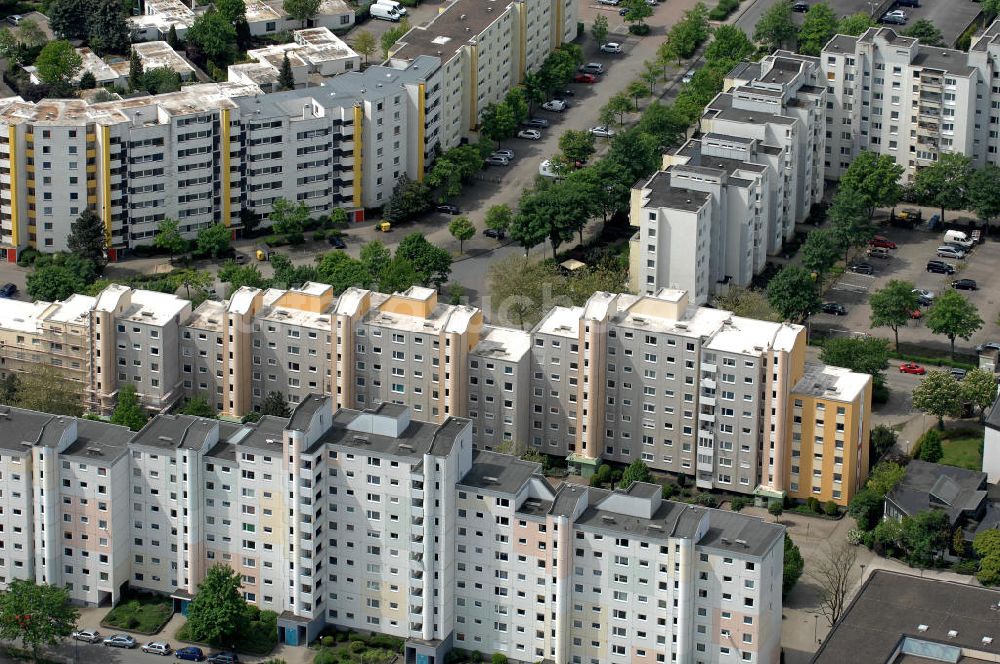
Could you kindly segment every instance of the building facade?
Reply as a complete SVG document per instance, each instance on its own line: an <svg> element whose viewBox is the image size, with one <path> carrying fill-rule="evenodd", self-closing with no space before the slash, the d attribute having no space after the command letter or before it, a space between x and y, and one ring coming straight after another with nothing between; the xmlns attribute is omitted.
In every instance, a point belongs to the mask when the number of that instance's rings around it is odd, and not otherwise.
<svg viewBox="0 0 1000 664"><path fill-rule="evenodd" d="M819 59L780 51L755 63L740 63L725 79L725 89L706 108L700 122L703 134L664 156L661 170L633 188L629 222L638 229L630 244L630 277L633 291L651 294L664 287L687 290L696 304L706 304L714 294L733 286L748 286L765 265L767 256L778 253L823 194L826 96Z"/></svg>
<svg viewBox="0 0 1000 664"><path fill-rule="evenodd" d="M389 403L364 411L334 408L330 397L308 396L288 419L269 417L244 425L184 416L158 415L136 434L109 424L0 408L0 470L5 476L4 540L0 541L0 584L18 577L67 585L73 600L86 603L117 601L126 586L171 594L179 604L190 600L211 564L225 563L241 574L245 600L277 613L281 641L304 646L326 625L385 633L405 639L408 661L441 662L452 647L503 654L518 662L548 661L579 664L650 662L779 662L784 528L756 518L662 500L659 485L637 483L616 492L548 481L535 463L473 447L472 423L452 416L436 424L413 420L409 408Z"/></svg>
<svg viewBox="0 0 1000 664"><path fill-rule="evenodd" d="M353 288L335 298L331 286L311 283L294 290L240 288L225 302L208 300L192 311L188 300L111 285L96 298L75 296L65 303L16 304L0 327L0 378L47 363L83 386L89 408L110 413L121 385L133 384L143 403L154 411L167 410L185 397L201 396L222 413L237 419L261 408L269 393L278 392L293 406L317 393L330 395L338 408L366 409L393 402L411 408L415 416L435 423L456 416L470 419L475 444L485 450L521 446L568 459L579 472L589 473L602 460L625 464L639 459L655 470L691 476L699 487L768 496L816 497L845 504L866 479L870 399L870 377L805 361L805 330L800 326L743 318L726 311L692 305L685 291L663 289L652 295L595 293L583 307L553 307L530 332L485 324L479 308L441 303L435 290L419 287L391 295Z"/></svg>

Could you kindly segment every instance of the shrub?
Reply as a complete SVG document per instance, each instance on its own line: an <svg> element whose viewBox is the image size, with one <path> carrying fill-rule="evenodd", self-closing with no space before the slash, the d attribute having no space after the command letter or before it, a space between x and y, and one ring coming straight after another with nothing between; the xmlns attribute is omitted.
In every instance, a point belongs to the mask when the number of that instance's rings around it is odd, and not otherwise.
<svg viewBox="0 0 1000 664"><path fill-rule="evenodd" d="M334 637L328 635L321 638L321 644L325 647L331 647L334 645L335 641Z"/></svg>
<svg viewBox="0 0 1000 664"><path fill-rule="evenodd" d="M719 0L719 4L710 11L708 16L710 20L720 21L724 20L735 11L739 6L739 0Z"/></svg>
<svg viewBox="0 0 1000 664"><path fill-rule="evenodd" d="M695 501L698 505L705 506L705 507L714 508L718 506L718 499L714 495L706 493L698 495Z"/></svg>
<svg viewBox="0 0 1000 664"><path fill-rule="evenodd" d="M676 495L680 488L675 484L669 482L662 485L662 499L669 499L675 495Z"/></svg>
<svg viewBox="0 0 1000 664"><path fill-rule="evenodd" d="M978 562L974 560L962 560L952 564L952 570L958 574L971 575L975 574L978 569Z"/></svg>
<svg viewBox="0 0 1000 664"><path fill-rule="evenodd" d="M41 254L38 250L32 247L28 247L19 252L17 262L18 265L22 267L32 267L35 261Z"/></svg>
<svg viewBox="0 0 1000 664"><path fill-rule="evenodd" d="M326 239L328 235L326 230L321 229L313 232L313 240L319 242L320 242Z"/></svg>
<svg viewBox="0 0 1000 664"><path fill-rule="evenodd" d="M321 649L314 658L313 664L338 664L339 658L333 650L325 649Z"/></svg>
<svg viewBox="0 0 1000 664"><path fill-rule="evenodd" d="M830 500L825 503L823 510L826 515L832 517L836 516L839 512L839 507L834 501Z"/></svg>
<svg viewBox="0 0 1000 664"><path fill-rule="evenodd" d="M370 5L373 3L368 3L359 6L355 11L355 23L360 24L365 22L369 20L371 16L370 13Z"/></svg>
<svg viewBox="0 0 1000 664"><path fill-rule="evenodd" d="M854 545L858 545L862 543L866 531L856 528L848 530L847 539L848 543Z"/></svg>
<svg viewBox="0 0 1000 664"><path fill-rule="evenodd" d="M359 654L367 649L367 646L364 641L358 640L352 640L349 645L349 649L352 653Z"/></svg>
<svg viewBox="0 0 1000 664"><path fill-rule="evenodd" d="M305 236L301 233L289 233L284 236L288 244L295 246L303 244L305 241Z"/></svg>
<svg viewBox="0 0 1000 664"><path fill-rule="evenodd" d="M345 632L341 632L339 631L335 633L335 638L337 642L343 642L347 640L348 636L349 635Z"/></svg>
<svg viewBox="0 0 1000 664"><path fill-rule="evenodd" d="M649 34L651 30L650 26L646 24L631 24L628 29L630 33L639 36L644 36Z"/></svg>
<svg viewBox="0 0 1000 664"><path fill-rule="evenodd" d="M493 664L507 664L508 660L507 656L501 653L494 653L491 660Z"/></svg>
<svg viewBox="0 0 1000 664"><path fill-rule="evenodd" d="M744 508L749 506L753 504L753 500L749 498L739 497L735 497L730 502L730 508L732 511L739 512Z"/></svg>
<svg viewBox="0 0 1000 664"><path fill-rule="evenodd" d="M806 505L809 510L816 513L820 512L820 504L819 500L814 497L809 497L806 502Z"/></svg>

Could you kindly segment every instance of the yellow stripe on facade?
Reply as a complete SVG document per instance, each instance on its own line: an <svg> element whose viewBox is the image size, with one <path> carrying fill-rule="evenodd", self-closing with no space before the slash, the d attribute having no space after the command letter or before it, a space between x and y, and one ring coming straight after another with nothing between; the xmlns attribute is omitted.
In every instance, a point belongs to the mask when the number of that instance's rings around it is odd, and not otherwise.
<svg viewBox="0 0 1000 664"><path fill-rule="evenodd" d="M18 191L18 173L19 173L16 147L17 141L16 127L12 125L8 127L9 147L10 177L10 197L11 213L12 235L12 245L17 249L20 244L20 231L19 227L20 221Z"/></svg>
<svg viewBox="0 0 1000 664"><path fill-rule="evenodd" d="M518 14L520 26L520 38L519 42L520 58L519 74L518 83L523 82L527 70L526 63L526 50L527 10L527 3L522 3Z"/></svg>
<svg viewBox="0 0 1000 664"><path fill-rule="evenodd" d="M417 181L422 182L424 178L425 148L425 125L426 103L426 87L425 83L420 83L418 87L418 130L417 175Z"/></svg>
<svg viewBox="0 0 1000 664"><path fill-rule="evenodd" d="M230 143L230 114L228 109L222 109L221 113L222 153L222 207L223 217L222 222L227 228L231 226L231 188Z"/></svg>
<svg viewBox="0 0 1000 664"><path fill-rule="evenodd" d="M354 161L353 166L353 204L355 208L362 208L362 188L361 184L362 174L362 133L363 111L360 104L354 106L354 142L353 157Z"/></svg>
<svg viewBox="0 0 1000 664"><path fill-rule="evenodd" d="M478 125L478 49L477 45L471 45L470 48L471 65L470 70L471 73L470 78L471 85L470 98L470 129L475 129Z"/></svg>
<svg viewBox="0 0 1000 664"><path fill-rule="evenodd" d="M103 180L103 196L102 215L105 228L106 244L109 249L112 244L112 225L111 202L110 128L111 127L105 125L102 129Z"/></svg>

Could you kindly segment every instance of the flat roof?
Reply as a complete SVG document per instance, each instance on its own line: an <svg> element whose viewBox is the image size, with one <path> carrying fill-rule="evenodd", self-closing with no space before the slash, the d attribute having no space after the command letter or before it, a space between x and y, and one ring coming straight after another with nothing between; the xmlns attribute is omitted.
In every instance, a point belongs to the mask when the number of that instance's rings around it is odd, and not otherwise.
<svg viewBox="0 0 1000 664"><path fill-rule="evenodd" d="M669 170L665 171L659 171L647 180L641 188L650 190L642 207L668 208L694 213L703 208L711 198L711 194L707 192L688 189L674 184Z"/></svg>
<svg viewBox="0 0 1000 664"><path fill-rule="evenodd" d="M471 356L487 359L494 359L515 362L519 360L529 352L531 345L531 335L527 332L518 329L484 326L479 342L470 353Z"/></svg>
<svg viewBox="0 0 1000 664"><path fill-rule="evenodd" d="M871 378L868 374L856 373L845 368L833 366L806 363L803 375L793 388L791 393L834 401L853 401L867 386L871 382Z"/></svg>
<svg viewBox="0 0 1000 664"><path fill-rule="evenodd" d="M571 307L555 306L550 309L534 328L533 332L565 337L574 339L579 337L579 324L583 311L583 307Z"/></svg>
<svg viewBox="0 0 1000 664"><path fill-rule="evenodd" d="M841 618L835 625L812 660L812 664L842 664L846 662L863 662L867 664L896 663L892 657L905 638L918 649L923 644L929 644L939 651L951 649L957 657L950 659L935 657L936 661L967 661L977 657L993 661L1000 657L1000 591L973 585L972 579L966 584L927 578L880 569L873 571Z"/></svg>
<svg viewBox="0 0 1000 664"><path fill-rule="evenodd" d="M422 55L436 56L446 61L464 45L475 39L489 26L504 14L509 6L509 2L490 0L455 0L447 6L426 25L414 27L398 40L399 49L392 55L392 59L411 60Z"/></svg>
<svg viewBox="0 0 1000 664"><path fill-rule="evenodd" d="M7 406L0 406L0 450L20 456L27 454L30 448L36 446L55 447L68 427L75 423L77 437L61 454L76 457L86 457L96 463L110 463L126 453L127 444L134 435L128 428L101 421L94 421L33 411Z"/></svg>
<svg viewBox="0 0 1000 664"><path fill-rule="evenodd" d="M422 461L423 454L443 456L449 452L458 434L469 424L468 420L452 417L440 424L410 419L407 427L396 437L348 428L352 421L367 414L361 411L350 409L340 409L334 414L332 426L309 447L309 453L325 444L339 445L354 448L360 452L370 451L374 453L394 456L407 459L414 463ZM395 411L395 404L382 404L378 410L386 408L377 414L395 418L402 414Z"/></svg>
<svg viewBox="0 0 1000 664"><path fill-rule="evenodd" d="M458 483L459 487L464 487L508 494L516 494L531 477L541 472L541 464L525 461L518 458L490 451L476 449L473 452L471 468Z"/></svg>

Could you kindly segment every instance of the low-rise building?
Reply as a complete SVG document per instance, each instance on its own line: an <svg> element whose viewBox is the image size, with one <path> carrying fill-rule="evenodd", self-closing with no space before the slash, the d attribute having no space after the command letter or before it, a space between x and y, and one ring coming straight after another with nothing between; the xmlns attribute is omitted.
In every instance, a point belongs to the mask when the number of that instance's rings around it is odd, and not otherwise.
<svg viewBox="0 0 1000 664"><path fill-rule="evenodd" d="M320 27L293 31L293 42L246 51L247 57L257 62L230 65L228 71L228 81L254 83L265 93L278 91L278 80L285 56L289 60L296 87L304 87L323 84L324 79L351 71L360 71L360 56L327 28Z"/></svg>

